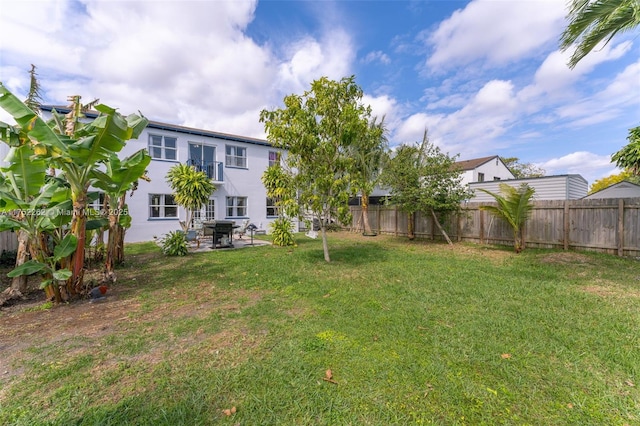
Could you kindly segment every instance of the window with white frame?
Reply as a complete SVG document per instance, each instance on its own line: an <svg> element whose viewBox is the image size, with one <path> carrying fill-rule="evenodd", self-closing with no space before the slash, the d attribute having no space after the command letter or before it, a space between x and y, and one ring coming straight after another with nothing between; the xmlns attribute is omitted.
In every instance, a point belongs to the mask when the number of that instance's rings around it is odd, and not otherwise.
<svg viewBox="0 0 640 426"><path fill-rule="evenodd" d="M178 218L178 207L172 194L149 194L149 218Z"/></svg>
<svg viewBox="0 0 640 426"><path fill-rule="evenodd" d="M247 157L246 148L238 146L230 145L226 145L225 165L230 167L247 168Z"/></svg>
<svg viewBox="0 0 640 426"><path fill-rule="evenodd" d="M281 155L280 152L276 151L269 151L268 156L269 154L269 161L268 165L269 167L280 164L280 159Z"/></svg>
<svg viewBox="0 0 640 426"><path fill-rule="evenodd" d="M484 182L484 177L485 177L484 173L479 172L478 175L478 182Z"/></svg>
<svg viewBox="0 0 640 426"><path fill-rule="evenodd" d="M150 156L154 159L177 160L177 139L174 137L159 135L149 134L149 142L148 149Z"/></svg>
<svg viewBox="0 0 640 426"><path fill-rule="evenodd" d="M279 215L279 209L277 205L276 207L276 200L273 198L267 197L266 200L266 215L269 217L275 217Z"/></svg>
<svg viewBox="0 0 640 426"><path fill-rule="evenodd" d="M215 199L209 199L207 204L200 210L194 211L193 217L194 223L199 221L201 222L206 221L210 221L215 219Z"/></svg>
<svg viewBox="0 0 640 426"><path fill-rule="evenodd" d="M247 217L247 197L226 197L226 209L227 217Z"/></svg>

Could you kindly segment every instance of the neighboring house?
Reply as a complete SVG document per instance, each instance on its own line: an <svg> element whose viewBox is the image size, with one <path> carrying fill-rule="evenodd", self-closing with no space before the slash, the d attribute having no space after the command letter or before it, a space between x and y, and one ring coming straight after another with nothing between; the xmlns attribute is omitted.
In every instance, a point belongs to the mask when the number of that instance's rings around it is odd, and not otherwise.
<svg viewBox="0 0 640 426"><path fill-rule="evenodd" d="M462 177L461 184L463 185L475 182L481 182L514 179L515 177L509 169L500 158L498 155L456 162L454 166L458 168L462 171Z"/></svg>
<svg viewBox="0 0 640 426"><path fill-rule="evenodd" d="M233 220L238 226L247 219L261 230L267 230L270 222L277 218L277 210L266 194L266 190L261 181L261 176L268 166L280 160L280 150L274 148L265 140L151 121L138 139L128 141L124 149L118 154L121 159L145 147L153 159L147 169L150 182L141 181L132 197L127 196L127 202L132 221L131 227L126 231L126 242L149 241L170 231L180 229L179 220L186 220L186 211L176 205L165 177L171 167L179 163L187 163L207 173L214 183L216 188L208 203L196 216L196 220ZM42 109L44 114L50 113L53 107L45 105ZM57 111L64 113L69 109L64 107L55 107ZM90 118L94 118L96 114L84 113Z"/></svg>
<svg viewBox="0 0 640 426"><path fill-rule="evenodd" d="M598 199L621 198L633 198L640 197L640 185L638 185L628 181L623 181L611 185L592 194L586 196L584 199Z"/></svg>
<svg viewBox="0 0 640 426"><path fill-rule="evenodd" d="M469 200L473 202L486 202L495 201L491 195L478 190L482 188L495 193L500 193L499 183L504 183L514 187L518 187L524 183L535 189L534 200L564 200L581 199L587 194L588 182L581 175L575 174L570 175L564 175L548 176L533 178L513 179L501 181L479 182L474 182L469 184L469 188L474 191L474 196Z"/></svg>

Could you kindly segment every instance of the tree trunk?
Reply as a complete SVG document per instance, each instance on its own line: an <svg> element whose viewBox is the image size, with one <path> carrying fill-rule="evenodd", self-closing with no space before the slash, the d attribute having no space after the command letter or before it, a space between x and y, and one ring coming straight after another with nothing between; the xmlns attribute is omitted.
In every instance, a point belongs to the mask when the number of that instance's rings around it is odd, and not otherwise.
<svg viewBox="0 0 640 426"><path fill-rule="evenodd" d="M27 291L28 276L23 275L12 278L10 287L0 294L0 306L2 306L9 300L14 299L23 298ZM23 230L16 231L18 242L17 254L15 267L17 268L28 260L29 256L28 249L29 235Z"/></svg>
<svg viewBox="0 0 640 426"><path fill-rule="evenodd" d="M108 282L115 282L115 275L114 268L118 247L117 226L118 216L114 214L109 214L109 228L105 261L105 265L103 281ZM111 213L115 212L112 208Z"/></svg>
<svg viewBox="0 0 640 426"><path fill-rule="evenodd" d="M407 235L409 240L414 240L415 238L415 213L411 212L407 214Z"/></svg>
<svg viewBox="0 0 640 426"><path fill-rule="evenodd" d="M363 192L361 199L362 215L364 227L364 235L373 235L369 221L368 213L369 201L369 195Z"/></svg>
<svg viewBox="0 0 640 426"><path fill-rule="evenodd" d="M446 232L441 225L433 209L431 209L431 213L434 220L434 222L438 228L445 238L449 245L453 245L453 244Z"/></svg>
<svg viewBox="0 0 640 426"><path fill-rule="evenodd" d="M83 191L73 202L73 214L71 224L71 232L77 239L77 247L72 256L72 275L70 279L67 283L67 290L70 295L80 294L82 292L84 269L85 246L86 230L86 218L85 211L87 204L87 200L86 191Z"/></svg>
<svg viewBox="0 0 640 426"><path fill-rule="evenodd" d="M330 262L330 258L329 254L327 238L326 223L326 221L321 219L320 221L321 225L322 242L323 244L324 259L326 262Z"/></svg>

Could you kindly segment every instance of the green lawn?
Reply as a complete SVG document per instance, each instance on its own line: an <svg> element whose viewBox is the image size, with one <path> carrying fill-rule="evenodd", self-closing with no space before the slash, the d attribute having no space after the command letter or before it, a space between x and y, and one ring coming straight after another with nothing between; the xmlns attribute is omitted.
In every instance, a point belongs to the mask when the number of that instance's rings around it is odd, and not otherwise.
<svg viewBox="0 0 640 426"><path fill-rule="evenodd" d="M43 311L0 314L3 327L0 338L10 336L14 351L8 373L0 371L0 424L196 425L200 424L259 425L527 424L534 425L640 425L640 261L604 255L529 249L517 256L508 249L460 244L453 246L382 236L369 238L342 233L330 236L331 265L323 261L321 241L299 236L297 249L270 247L192 254L184 258L165 258L154 244L128 246L127 264L118 271L119 278L109 301L94 305L84 302ZM27 318L37 324L21 337L7 331ZM228 417L222 411L234 407L238 410ZM323 379L331 368L334 383ZM65 327L65 335L56 335L56 327Z"/></svg>

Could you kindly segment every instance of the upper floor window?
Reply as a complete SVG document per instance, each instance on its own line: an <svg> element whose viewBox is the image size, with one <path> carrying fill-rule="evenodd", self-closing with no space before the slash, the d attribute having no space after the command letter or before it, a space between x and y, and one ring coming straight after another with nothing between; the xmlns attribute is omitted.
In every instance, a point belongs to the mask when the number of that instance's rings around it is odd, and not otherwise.
<svg viewBox="0 0 640 426"><path fill-rule="evenodd" d="M149 194L149 218L178 218L178 208L173 196L174 195L168 194Z"/></svg>
<svg viewBox="0 0 640 426"><path fill-rule="evenodd" d="M478 175L478 182L484 182L485 175L484 174L479 172Z"/></svg>
<svg viewBox="0 0 640 426"><path fill-rule="evenodd" d="M247 217L247 197L226 197L226 207L227 217Z"/></svg>
<svg viewBox="0 0 640 426"><path fill-rule="evenodd" d="M174 137L149 134L149 144L148 148L150 156L154 159L177 160L177 139Z"/></svg>
<svg viewBox="0 0 640 426"><path fill-rule="evenodd" d="M274 217L278 216L278 208L276 205L275 200L276 199L267 197L266 200L266 215L269 217Z"/></svg>
<svg viewBox="0 0 640 426"><path fill-rule="evenodd" d="M237 146L230 145L226 145L226 151L225 164L226 166L242 168L246 168L247 166L246 148Z"/></svg>
<svg viewBox="0 0 640 426"><path fill-rule="evenodd" d="M501 178L496 176L494 176L494 181L498 181L502 179Z"/></svg>
<svg viewBox="0 0 640 426"><path fill-rule="evenodd" d="M280 159L281 155L280 152L276 151L269 151L268 156L269 154L269 163L268 165L269 167L280 164Z"/></svg>

